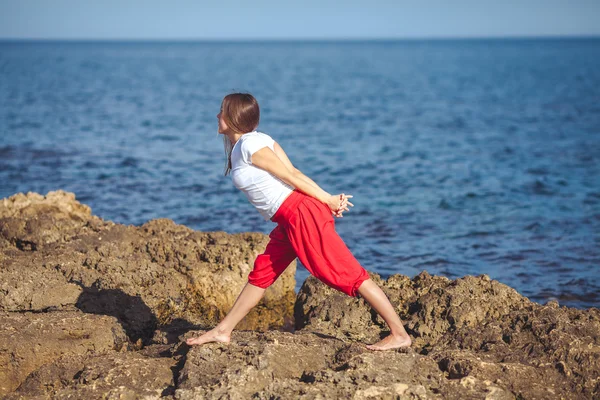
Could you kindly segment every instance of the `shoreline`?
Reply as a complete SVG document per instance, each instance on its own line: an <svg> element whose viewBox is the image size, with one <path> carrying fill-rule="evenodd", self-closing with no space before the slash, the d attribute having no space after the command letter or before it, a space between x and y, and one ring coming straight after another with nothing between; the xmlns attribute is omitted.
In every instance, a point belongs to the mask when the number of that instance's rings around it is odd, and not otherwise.
<svg viewBox="0 0 600 400"><path fill-rule="evenodd" d="M542 305L531 301L512 288L484 275L451 279L423 272L412 278L397 273L385 279L371 271L371 278L381 286L403 321L414 342L410 349L372 353L363 346L386 335L385 324L362 299L343 295L309 276L296 294L293 264L268 291L264 299L234 331L231 345L215 343L189 348L184 340L215 325L226 314L246 280L254 259L265 247L269 236L259 233L198 232L167 219L153 219L140 226L127 226L100 219L70 193L58 190L44 195L35 193L17 194L0 202L0 361L0 394L8 399L37 396L90 398L116 396L183 399L200 397L367 398L415 397L420 398L596 398L600 393L600 309L593 307L583 310L562 306L552 301Z"/></svg>

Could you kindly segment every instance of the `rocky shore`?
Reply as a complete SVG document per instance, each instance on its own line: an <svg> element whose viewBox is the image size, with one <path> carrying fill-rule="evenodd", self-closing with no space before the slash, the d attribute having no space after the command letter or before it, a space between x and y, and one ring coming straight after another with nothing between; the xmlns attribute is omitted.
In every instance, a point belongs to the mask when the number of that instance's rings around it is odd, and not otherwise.
<svg viewBox="0 0 600 400"><path fill-rule="evenodd" d="M312 277L306 280L297 296L293 291L295 267L293 263L233 334L231 344L212 344L189 348L184 340L210 328L227 313L245 282L256 256L264 250L269 238L261 233L198 232L167 219L154 219L140 226L125 226L98 218L71 193L59 192L19 194L0 200L0 399L158 399L243 398L368 399L476 399L600 399L600 311L596 308L580 310L559 306L555 301L542 306L518 294L515 290L484 275L453 280L423 273L412 279L396 274L385 280L371 272L395 306L414 342L410 350L373 352L363 347L385 335L385 324L363 299L350 297L329 288Z"/></svg>

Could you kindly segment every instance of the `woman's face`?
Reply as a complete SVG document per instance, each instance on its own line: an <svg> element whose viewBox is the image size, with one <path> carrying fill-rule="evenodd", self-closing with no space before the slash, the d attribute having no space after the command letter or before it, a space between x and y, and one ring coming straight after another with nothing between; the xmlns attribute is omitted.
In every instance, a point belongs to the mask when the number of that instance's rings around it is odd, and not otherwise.
<svg viewBox="0 0 600 400"><path fill-rule="evenodd" d="M223 118L222 119L223 114L222 105L220 111L217 115L218 123L218 132L220 133L224 133L227 131L228 127Z"/></svg>

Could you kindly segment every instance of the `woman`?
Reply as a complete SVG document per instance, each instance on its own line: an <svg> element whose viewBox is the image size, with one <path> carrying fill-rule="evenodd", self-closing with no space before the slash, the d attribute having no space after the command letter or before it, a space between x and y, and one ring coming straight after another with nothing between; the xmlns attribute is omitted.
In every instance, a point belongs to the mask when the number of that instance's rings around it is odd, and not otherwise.
<svg viewBox="0 0 600 400"><path fill-rule="evenodd" d="M257 257L247 282L228 314L216 327L198 337L187 339L187 345L199 345L210 342L229 342L231 333L235 327L262 298L266 290L297 256L308 271L326 284L353 297L359 294L380 314L390 328L390 335L377 343L366 347L372 350L384 350L411 346L411 341L393 307L384 293L369 277L366 271L353 256L335 230L334 216L341 218L352 204L348 199L354 197L346 194L331 195L294 167L281 146L268 135L257 131L260 113L256 99L251 94L235 93L228 95L223 99L220 112L217 116L219 123L218 133L223 134L227 161L225 175L231 172L234 185L243 192L266 220L270 220L278 224L269 235L270 239L263 254Z"/></svg>

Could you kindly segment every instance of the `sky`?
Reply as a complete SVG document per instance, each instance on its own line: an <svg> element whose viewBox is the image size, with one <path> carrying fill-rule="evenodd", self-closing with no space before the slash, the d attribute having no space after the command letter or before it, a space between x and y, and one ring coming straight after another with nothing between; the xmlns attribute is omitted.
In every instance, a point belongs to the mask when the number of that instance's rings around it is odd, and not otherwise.
<svg viewBox="0 0 600 400"><path fill-rule="evenodd" d="M0 0L0 39L132 39L195 40L298 39L454 38L473 37L558 36L600 36L600 0L413 0L305 0L301 1L269 0L238 1L232 0L96 0Z"/></svg>

